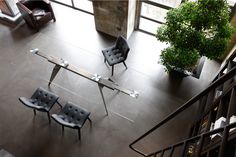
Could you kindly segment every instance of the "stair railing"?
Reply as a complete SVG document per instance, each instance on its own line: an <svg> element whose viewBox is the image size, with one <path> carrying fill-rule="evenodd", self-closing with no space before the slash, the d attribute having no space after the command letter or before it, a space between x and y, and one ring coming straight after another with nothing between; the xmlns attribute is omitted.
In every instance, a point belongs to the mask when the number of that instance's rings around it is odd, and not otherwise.
<svg viewBox="0 0 236 157"><path fill-rule="evenodd" d="M227 60L226 58L226 60L221 67L216 73L216 74L213 78L212 82L216 81L219 77L223 75L224 72L227 68L229 63L235 59L236 57L236 48L233 53L232 52L232 56L231 54Z"/></svg>
<svg viewBox="0 0 236 157"><path fill-rule="evenodd" d="M198 94L193 97L185 103L180 107L170 114L160 122L152 128L142 135L132 142L129 146L132 150L145 157L149 157L150 155L146 153L145 153L138 149L134 147L134 143L135 144L144 138L157 129L161 126L165 124L170 120L187 109L204 96L212 90L219 86L236 75L236 67L235 67L232 69L224 75L222 76L212 83L205 89ZM214 133L218 131L218 130L220 131L223 129L221 128L222 129L217 129L210 132L211 134L212 132ZM178 145L184 142L181 142L176 145ZM207 134L206 132L205 134ZM199 136L201 136L200 134ZM156 151L155 153L157 153ZM231 125L230 126L231 128Z"/></svg>
<svg viewBox="0 0 236 157"><path fill-rule="evenodd" d="M231 128L235 128L236 126L236 122L230 124L228 124L220 128L215 129L204 133L187 139L177 143L173 145L158 151L151 153L145 156L150 157L155 157L159 154L161 154L161 157L163 157L164 152L168 150L170 150L169 155L169 157L172 157L174 149L182 145L184 146L182 152L182 157L186 154L185 153L187 147L187 143L193 142L199 140L199 142L195 156L198 157L202 154L201 153L203 147L203 143L204 139L211 136L215 134L221 133L223 134L220 146L219 157L224 157L224 156L226 145L227 138L229 137L229 132Z"/></svg>

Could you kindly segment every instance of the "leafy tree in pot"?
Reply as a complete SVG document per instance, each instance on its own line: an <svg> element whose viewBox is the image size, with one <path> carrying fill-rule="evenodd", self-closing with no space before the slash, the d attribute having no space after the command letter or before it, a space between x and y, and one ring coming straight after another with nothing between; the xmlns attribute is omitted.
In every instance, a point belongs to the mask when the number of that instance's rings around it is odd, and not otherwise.
<svg viewBox="0 0 236 157"><path fill-rule="evenodd" d="M169 73L173 70L192 71L198 60L201 56L205 56L210 59L215 59L219 57L223 54L227 47L229 39L234 31L234 29L229 22L229 8L227 2L224 0L199 0L196 2L186 2L181 4L179 8L172 9L167 13L166 20L166 24L165 24L158 28L156 36L158 40L168 43L170 46L162 51L160 58L160 63L164 65Z"/></svg>

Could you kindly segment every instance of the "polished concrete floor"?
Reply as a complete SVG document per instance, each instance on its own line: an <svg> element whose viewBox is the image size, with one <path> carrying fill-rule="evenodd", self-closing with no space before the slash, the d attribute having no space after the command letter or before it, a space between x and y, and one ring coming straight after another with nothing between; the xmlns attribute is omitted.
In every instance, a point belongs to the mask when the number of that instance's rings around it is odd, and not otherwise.
<svg viewBox="0 0 236 157"><path fill-rule="evenodd" d="M213 61L206 60L200 80L192 77L179 78L171 77L164 71L163 66L158 64L158 60L160 52L166 45L157 41L155 37L136 31L135 30L128 40L131 49L127 61L127 71L122 64L115 66L115 73L112 78L120 85L129 89L134 89L140 93L139 99L135 99L121 93L104 88L104 92L108 107L109 115L106 116L101 97L96 84L72 73L64 70L60 71L49 89L47 85L53 65L40 57L29 53L29 49L38 48L45 53L63 58L71 63L92 73L97 73L105 77L110 77L111 72L111 68L104 63L101 49L109 46L114 43L115 39L96 31L95 29L93 16L56 4L53 5L57 19L55 23L51 22L44 27L38 33L30 29L23 23L16 27L11 27L0 24L0 145L0 149L5 149L17 157L72 157L76 156L85 157L135 157L139 155L130 150L128 146L132 141L152 127L190 98L206 87L219 67L219 64ZM17 98L21 96L30 97L36 88L41 86L54 92L60 96L60 101L63 105L67 100L76 103L91 111L91 118L93 122L91 126L87 122L82 129L82 137L81 141L77 141L77 130L67 129L62 136L61 127L53 121L48 125L47 115L43 113L39 113L34 117L32 110L22 105ZM182 139L187 136L188 128L193 116L196 106L194 106L189 111L179 116L167 126L162 128L136 145L143 151L150 152ZM59 106L54 106L50 113L55 113L59 111Z"/></svg>

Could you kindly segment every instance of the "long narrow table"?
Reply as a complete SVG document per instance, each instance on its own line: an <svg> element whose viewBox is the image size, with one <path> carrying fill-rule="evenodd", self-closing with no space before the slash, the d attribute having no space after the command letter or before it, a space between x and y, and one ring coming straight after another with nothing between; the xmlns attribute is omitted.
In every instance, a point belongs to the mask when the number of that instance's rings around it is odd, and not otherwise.
<svg viewBox="0 0 236 157"><path fill-rule="evenodd" d="M116 83L108 79L106 79L99 75L95 73L96 74L92 74L87 71L70 64L66 61L62 59L60 59L56 57L47 55L39 51L40 50L36 48L29 51L32 53L37 54L37 55L46 59L51 63L55 64L55 65L52 71L50 79L48 85L49 86L54 79L57 74L61 68L63 68L76 74L85 78L98 84L99 90L104 104L105 110L108 116L108 112L103 91L102 92L103 87L107 87L107 88L112 90L116 90L123 93L128 95L134 98L138 98L139 94L137 91L133 90L131 90L121 87Z"/></svg>

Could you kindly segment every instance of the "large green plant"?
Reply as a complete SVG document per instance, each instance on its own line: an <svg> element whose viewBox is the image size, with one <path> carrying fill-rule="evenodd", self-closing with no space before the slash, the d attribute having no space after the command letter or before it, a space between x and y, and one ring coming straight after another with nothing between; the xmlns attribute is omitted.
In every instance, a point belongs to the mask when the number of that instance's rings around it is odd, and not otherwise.
<svg viewBox="0 0 236 157"><path fill-rule="evenodd" d="M160 62L165 66L167 71L178 70L191 70L195 65L197 61L201 56L205 56L211 59L215 59L219 57L223 54L227 47L228 41L232 34L234 30L229 21L229 8L227 2L224 0L199 0L196 2L186 2L181 4L179 8L172 9L167 13L166 20L166 24L165 24L158 28L156 36L160 41L169 43L169 47L163 50L160 57Z"/></svg>

